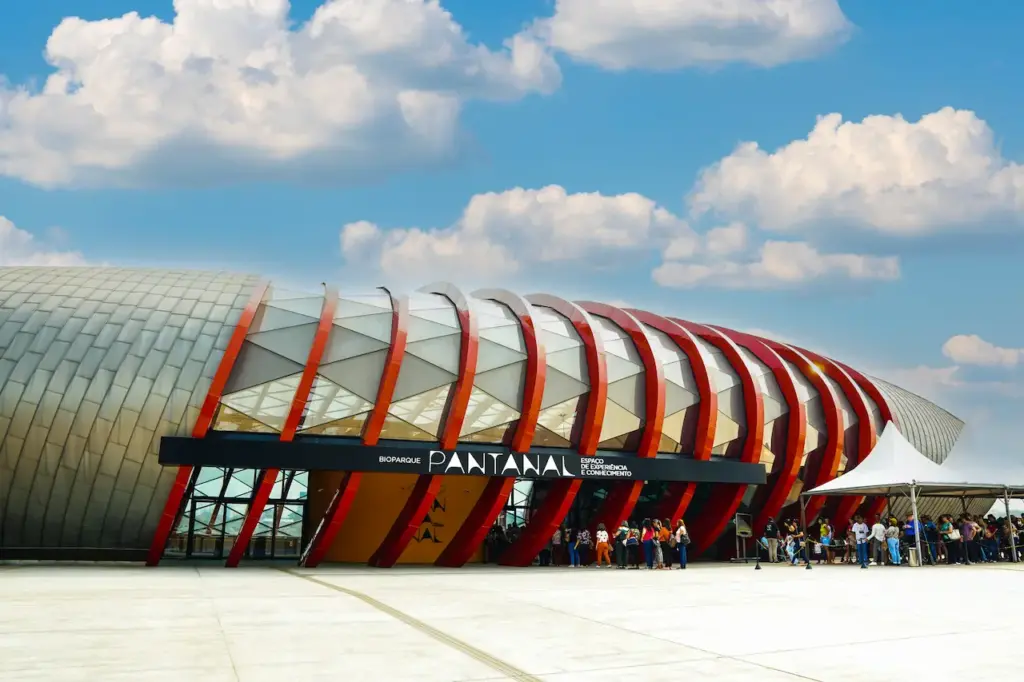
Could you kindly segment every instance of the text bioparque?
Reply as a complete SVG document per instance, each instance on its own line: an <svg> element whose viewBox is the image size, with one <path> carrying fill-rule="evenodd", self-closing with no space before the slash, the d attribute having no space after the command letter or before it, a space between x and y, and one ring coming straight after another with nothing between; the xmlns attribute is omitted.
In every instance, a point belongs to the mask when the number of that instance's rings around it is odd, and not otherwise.
<svg viewBox="0 0 1024 682"><path fill-rule="evenodd" d="M488 452L467 452L430 450L424 463L422 455L405 455L401 456L383 455L379 458L381 464L393 464L425 466L429 474L498 476L536 478L633 478L634 474L627 464L612 462L600 457L578 457L568 458L561 455Z"/></svg>

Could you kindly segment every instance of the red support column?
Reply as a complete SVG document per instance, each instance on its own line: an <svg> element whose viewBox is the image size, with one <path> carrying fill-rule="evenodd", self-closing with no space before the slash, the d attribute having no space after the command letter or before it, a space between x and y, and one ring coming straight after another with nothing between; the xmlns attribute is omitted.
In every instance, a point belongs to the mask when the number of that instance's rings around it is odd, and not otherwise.
<svg viewBox="0 0 1024 682"><path fill-rule="evenodd" d="M698 343L693 334L677 323L655 314L629 308L629 313L642 323L667 335L687 355L700 396L698 419L693 450L694 459L700 461L710 460L717 425L718 405L717 394ZM656 517L674 521L683 517L696 489L696 484L691 482L674 482L668 485L667 493L657 508Z"/></svg>
<svg viewBox="0 0 1024 682"><path fill-rule="evenodd" d="M763 444L764 411L762 395L737 345L725 335L710 327L675 318L670 318L692 333L718 348L733 367L740 379L742 387L746 420L746 434L740 456L740 462L751 463L759 461ZM732 484L715 485L714 494L705 505L700 516L687 526L692 542L690 550L697 555L709 548L719 537L738 509L747 486Z"/></svg>
<svg viewBox="0 0 1024 682"><path fill-rule="evenodd" d="M783 460L774 472L769 472L767 483L756 492L753 502L753 528L755 533L763 529L769 518L777 518L797 478L806 442L806 408L799 398L794 378L779 355L758 338L748 334L715 326L715 329L746 348L770 369L789 407L787 423L787 439L784 453L779 453Z"/></svg>
<svg viewBox="0 0 1024 682"><path fill-rule="evenodd" d="M543 397L546 374L545 350L539 339L534 325L532 308L526 300L515 294L504 290L483 290L474 292L473 297L491 300L508 307L518 318L522 333L527 356L523 394L520 416L509 447L515 452L528 452L535 432ZM436 566L457 567L464 565L483 542L488 532L503 509L512 492L516 479L512 477L492 477L487 483L479 498L463 523L435 562Z"/></svg>
<svg viewBox="0 0 1024 682"><path fill-rule="evenodd" d="M601 303L586 301L576 303L590 314L607 318L626 332L639 353L644 367L645 395L645 412L643 428L636 455L642 458L653 458L658 454L665 413L666 389L663 370L647 335L638 320L629 313L616 307ZM593 526L603 522L609 528L616 528L619 523L630 516L641 493L645 481L623 481L612 484L609 494L595 515Z"/></svg>
<svg viewBox="0 0 1024 682"><path fill-rule="evenodd" d="M582 341L587 361L590 387L581 429L578 438L577 449L580 454L589 456L595 454L603 423L607 394L607 371L601 338L595 332L588 314L580 307L563 299L541 293L525 297L532 305L550 308L570 320ZM530 519L526 528L515 542L505 550L500 560L500 565L513 566L529 566L562 522L577 495L581 483L580 479L560 479L552 481L547 495Z"/></svg>
<svg viewBox="0 0 1024 682"><path fill-rule="evenodd" d="M372 446L378 443L394 393L406 347L408 332L409 300L407 296L396 296L388 292L392 302L392 322L390 343L387 353L373 408L365 423L362 440L364 445ZM303 567L314 568L322 562L344 522L357 492L362 478L362 472L347 472L340 483L324 516L313 535L301 563Z"/></svg>
<svg viewBox="0 0 1024 682"><path fill-rule="evenodd" d="M291 442L301 424L317 372L333 326L333 321L338 301L338 295L336 291L326 288L320 319L308 356L306 364L295 393L280 436L281 442ZM226 567L234 568L238 566L249 544L268 501L279 473L279 469L268 469L260 472L251 500L241 527L225 563Z"/></svg>
<svg viewBox="0 0 1024 682"><path fill-rule="evenodd" d="M468 300L463 293L451 284L440 283L423 288L423 292L445 296L455 305L459 316L461 331L459 374L449 399L440 438L440 448L446 451L456 447L466 415L476 373L479 340L476 321ZM409 497L382 543L367 562L373 566L386 568L394 565L410 542L429 511L440 489L442 477L437 475L420 475L417 480Z"/></svg>
<svg viewBox="0 0 1024 682"><path fill-rule="evenodd" d="M858 418L857 452L847 462L846 471L850 471L866 458L873 448L877 439L871 420L871 411L863 395L849 374L834 361L804 349L798 349L821 368L829 378L838 383ZM844 496L831 501L826 505L836 530L843 531L847 528L847 523L864 500L864 496ZM844 422L844 428L848 427Z"/></svg>
<svg viewBox="0 0 1024 682"><path fill-rule="evenodd" d="M831 386L824 378L823 371L801 352L787 345L768 339L761 339L764 343L786 360L795 365L813 385L819 394L825 419L827 432L827 442L824 453L818 458L807 462L803 481L805 490L809 490L835 478L844 448L843 420L838 400ZM820 496L809 497L806 508L806 517L809 522L817 516L825 502L825 498Z"/></svg>
<svg viewBox="0 0 1024 682"><path fill-rule="evenodd" d="M246 336L268 287L268 283L262 281L256 287L242 312L212 381L192 432L192 438L202 438L206 436L214 420L225 386L244 343ZM148 566L155 566L159 564L169 537L180 516L189 484L194 468L190 466L180 466L151 543L146 562Z"/></svg>
<svg viewBox="0 0 1024 682"><path fill-rule="evenodd" d="M871 400L878 406L883 422L882 427L889 421L893 422L898 427L899 423L894 412L885 397L873 382L860 372L844 364L832 361L849 374ZM879 495L867 499L860 509L860 513L867 518L878 518L883 512L887 504L887 500Z"/></svg>

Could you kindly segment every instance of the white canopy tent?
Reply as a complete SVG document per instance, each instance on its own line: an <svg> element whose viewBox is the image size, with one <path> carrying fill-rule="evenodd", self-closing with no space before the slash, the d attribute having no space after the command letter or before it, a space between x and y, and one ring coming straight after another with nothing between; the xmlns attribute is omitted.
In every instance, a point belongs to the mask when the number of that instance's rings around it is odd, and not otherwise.
<svg viewBox="0 0 1024 682"><path fill-rule="evenodd" d="M914 520L918 519L917 500L920 495L963 498L968 497L1002 497L1006 504L1009 519L1009 499L1011 492L1024 489L1024 465L996 461L992 458L978 458L976 467L972 456L950 457L945 464L939 465L922 454L902 435L894 423L888 422L875 446L865 459L842 476L801 494L802 510L810 496L864 495L891 496L900 494L909 496ZM915 533L917 556L922 558L920 533ZM1015 543L1011 534L1011 546L1015 562L1017 555Z"/></svg>

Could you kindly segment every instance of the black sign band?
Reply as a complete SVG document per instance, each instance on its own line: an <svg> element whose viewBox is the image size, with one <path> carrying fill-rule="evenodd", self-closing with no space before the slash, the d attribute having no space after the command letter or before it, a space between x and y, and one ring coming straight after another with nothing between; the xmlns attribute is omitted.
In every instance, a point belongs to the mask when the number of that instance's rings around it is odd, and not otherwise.
<svg viewBox="0 0 1024 682"><path fill-rule="evenodd" d="M760 485L766 481L764 466L721 459L702 461L676 456L643 459L627 453L600 453L596 456L584 456L569 452L541 452L519 453L495 446L460 445L459 450L445 451L415 444L366 446L327 439L306 439L290 442L267 438L229 437L198 439L178 437L163 437L158 461L165 466L214 466L235 468L321 470L529 478L554 478L727 483Z"/></svg>

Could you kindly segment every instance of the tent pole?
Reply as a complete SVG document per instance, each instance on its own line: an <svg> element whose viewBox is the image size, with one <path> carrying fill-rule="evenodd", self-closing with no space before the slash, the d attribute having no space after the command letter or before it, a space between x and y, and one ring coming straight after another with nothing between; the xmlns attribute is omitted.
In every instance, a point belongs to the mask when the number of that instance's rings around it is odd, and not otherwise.
<svg viewBox="0 0 1024 682"><path fill-rule="evenodd" d="M1012 560L1016 563L1018 560L1018 555L1015 538L1015 529L1012 524L1010 511L1009 496L1009 490L1004 488L1004 501L1006 513L1006 523L1010 525L1011 531L1010 535L1011 551Z"/></svg>
<svg viewBox="0 0 1024 682"><path fill-rule="evenodd" d="M916 550L920 567L924 566L921 541L921 536L923 528L918 517L917 499L916 490L916 485L912 484L910 487L910 491L913 519L915 526L915 540Z"/></svg>

